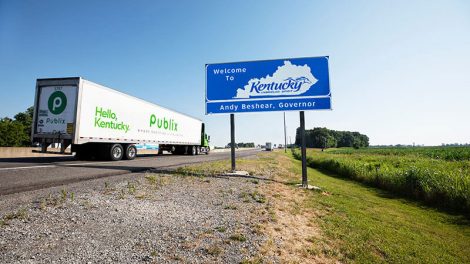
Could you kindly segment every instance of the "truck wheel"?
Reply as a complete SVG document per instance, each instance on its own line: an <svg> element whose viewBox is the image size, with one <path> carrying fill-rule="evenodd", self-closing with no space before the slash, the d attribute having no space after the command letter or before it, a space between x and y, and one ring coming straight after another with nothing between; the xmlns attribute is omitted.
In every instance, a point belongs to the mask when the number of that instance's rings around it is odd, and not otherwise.
<svg viewBox="0 0 470 264"><path fill-rule="evenodd" d="M196 155L197 150L196 152L196 146L192 146L191 149L191 153L189 154L194 155Z"/></svg>
<svg viewBox="0 0 470 264"><path fill-rule="evenodd" d="M208 147L206 147L206 151L205 154L208 155L210 151L210 148Z"/></svg>
<svg viewBox="0 0 470 264"><path fill-rule="evenodd" d="M131 144L127 146L126 149L125 153L124 158L128 160L132 160L135 159L135 158L137 154L137 150L135 146Z"/></svg>
<svg viewBox="0 0 470 264"><path fill-rule="evenodd" d="M198 145L196 148L196 155L199 155L200 153L200 148Z"/></svg>
<svg viewBox="0 0 470 264"><path fill-rule="evenodd" d="M117 161L122 159L124 154L123 147L119 144L112 144L109 150L109 156L112 161Z"/></svg>
<svg viewBox="0 0 470 264"><path fill-rule="evenodd" d="M84 152L85 151L76 151L75 156L76 159L79 160L85 160L85 156L86 156Z"/></svg>

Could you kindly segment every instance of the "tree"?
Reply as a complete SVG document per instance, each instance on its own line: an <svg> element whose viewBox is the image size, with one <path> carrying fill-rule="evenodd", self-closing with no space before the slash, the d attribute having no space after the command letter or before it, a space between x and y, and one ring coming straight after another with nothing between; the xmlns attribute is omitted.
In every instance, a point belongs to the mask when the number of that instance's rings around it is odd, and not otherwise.
<svg viewBox="0 0 470 264"><path fill-rule="evenodd" d="M0 119L0 145L5 147L12 146L18 147L19 146L30 146L30 138L32 122L33 112L33 107L29 107L25 112L21 112L15 115L14 120L7 117Z"/></svg>
<svg viewBox="0 0 470 264"><path fill-rule="evenodd" d="M321 148L340 147L353 147L357 148L369 146L369 138L365 135L361 134L358 132L342 131L330 130L326 128L320 128L319 127L305 131L306 143L307 147ZM300 128L297 127L295 144L300 146L301 142L300 133Z"/></svg>

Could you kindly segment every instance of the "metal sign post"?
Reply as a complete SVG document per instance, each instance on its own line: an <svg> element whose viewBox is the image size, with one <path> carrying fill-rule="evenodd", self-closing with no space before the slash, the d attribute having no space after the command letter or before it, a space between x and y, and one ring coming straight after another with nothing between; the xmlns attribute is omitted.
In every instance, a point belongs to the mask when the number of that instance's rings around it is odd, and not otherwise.
<svg viewBox="0 0 470 264"><path fill-rule="evenodd" d="M286 125L285 112L283 113L284 115L284 143L285 141L284 148L286 154L287 152L287 142L286 129Z"/></svg>
<svg viewBox="0 0 470 264"><path fill-rule="evenodd" d="M307 188L308 188L307 168L306 159L306 149L305 130L305 120L304 111L300 111L300 119L301 139L301 146L302 174L302 187Z"/></svg>
<svg viewBox="0 0 470 264"><path fill-rule="evenodd" d="M231 168L233 173L236 172L235 153L235 126L234 113L230 114L230 118L231 136Z"/></svg>

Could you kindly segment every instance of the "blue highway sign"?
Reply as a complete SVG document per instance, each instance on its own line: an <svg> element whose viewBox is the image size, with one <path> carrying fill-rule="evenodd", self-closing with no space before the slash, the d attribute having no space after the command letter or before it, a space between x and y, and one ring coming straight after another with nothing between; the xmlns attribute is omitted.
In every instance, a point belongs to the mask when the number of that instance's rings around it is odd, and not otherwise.
<svg viewBox="0 0 470 264"><path fill-rule="evenodd" d="M314 57L310 58L301 58L259 61L215 64L206 64L206 114L253 112L276 111L289 111L322 110L331 109L331 95L329 82L328 57Z"/></svg>

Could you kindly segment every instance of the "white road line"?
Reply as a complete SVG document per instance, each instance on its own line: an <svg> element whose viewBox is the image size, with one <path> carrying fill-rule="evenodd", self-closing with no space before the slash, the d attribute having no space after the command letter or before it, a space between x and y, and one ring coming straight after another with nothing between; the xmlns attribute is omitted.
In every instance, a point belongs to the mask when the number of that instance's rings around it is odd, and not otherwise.
<svg viewBox="0 0 470 264"><path fill-rule="evenodd" d="M77 166L86 165L99 164L114 163L114 164L122 162L129 162L129 160L123 160L119 161L113 161L97 162L77 163L64 164L60 164L54 165L55 164L47 165L42 165L30 166L20 167L0 168L0 171L13 170L31 169L40 168L49 168L53 167L70 166ZM148 158L140 158L133 161L144 160L152 159L152 157Z"/></svg>
<svg viewBox="0 0 470 264"><path fill-rule="evenodd" d="M34 166L18 167L4 168L0 168L0 171L7 170L16 170L25 169L40 168L57 167L56 165L42 165L38 166Z"/></svg>

